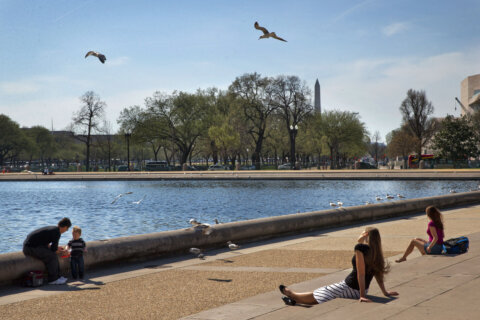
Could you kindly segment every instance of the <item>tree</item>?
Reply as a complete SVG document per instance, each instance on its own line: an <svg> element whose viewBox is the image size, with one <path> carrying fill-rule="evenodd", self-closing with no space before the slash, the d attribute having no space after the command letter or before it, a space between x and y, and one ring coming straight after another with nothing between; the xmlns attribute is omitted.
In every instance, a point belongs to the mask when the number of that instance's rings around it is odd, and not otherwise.
<svg viewBox="0 0 480 320"><path fill-rule="evenodd" d="M340 155L344 154L346 157L359 156L366 151L366 146L365 142L368 134L364 123L360 121L357 113L336 110L324 112L321 117L321 123L319 129L322 129L317 133L322 135L322 139L329 148L331 160L331 170L340 167Z"/></svg>
<svg viewBox="0 0 480 320"><path fill-rule="evenodd" d="M51 132L46 128L41 126L35 126L25 130L26 135L32 139L33 144L33 148L31 148L30 156L30 160L35 156L41 159L42 164L46 162L47 159L50 163L50 160L56 151L55 142ZM47 166L51 164L49 163L48 162Z"/></svg>
<svg viewBox="0 0 480 320"><path fill-rule="evenodd" d="M26 149L27 144L27 139L23 131L20 129L18 124L10 119L7 115L0 114L0 165L3 165L4 161L7 157L12 157L18 155L22 151Z"/></svg>
<svg viewBox="0 0 480 320"><path fill-rule="evenodd" d="M475 157L479 154L478 141L478 137L475 133L473 128L469 124L466 118L455 118L449 114L441 123L441 129L436 134L433 140L433 145L435 149L439 150L439 155L444 158L451 159L455 167L461 161L465 161L471 157Z"/></svg>
<svg viewBox="0 0 480 320"><path fill-rule="evenodd" d="M388 134L386 138L387 142L387 153L389 157L394 158L400 155L405 161L409 155L415 150L415 146L419 144L418 140L412 133L407 124L405 124L400 128L392 131ZM406 169L406 166L403 167Z"/></svg>
<svg viewBox="0 0 480 320"><path fill-rule="evenodd" d="M90 171L90 159L91 135L95 132L99 131L103 119L106 106L105 102L101 101L99 96L92 91L87 91L80 99L83 105L79 111L73 115L73 119L72 128L77 134L76 138L85 143L86 149L86 171Z"/></svg>
<svg viewBox="0 0 480 320"><path fill-rule="evenodd" d="M148 111L156 115L164 125L159 128L161 137L166 137L177 147L181 154L180 160L181 164L186 163L191 153L195 143L202 134L206 134L207 130L205 121L209 106L207 97L205 97L203 93L199 92L192 94L181 92L175 92L169 96L156 92L152 98L147 98L146 103Z"/></svg>
<svg viewBox="0 0 480 320"><path fill-rule="evenodd" d="M403 118L404 123L408 124L408 127L417 139L417 144L414 149L418 155L422 155L422 149L432 136L435 130L435 126L436 122L429 116L434 113L434 108L431 102L429 102L424 91L416 91L410 88L407 93L407 97L402 102L400 108Z"/></svg>
<svg viewBox="0 0 480 320"><path fill-rule="evenodd" d="M313 108L310 102L311 91L307 86L305 82L300 80L297 76L279 76L273 81L274 87L275 101L281 111L280 114L284 121L289 134L290 142L290 160L293 166L295 166L296 159L295 144L296 135L298 132L298 124L302 122L308 114L312 112Z"/></svg>
<svg viewBox="0 0 480 320"><path fill-rule="evenodd" d="M255 145L255 149L252 155L252 160L258 170L260 164L260 160L264 139L266 135L267 123L268 119L271 115L278 107L274 102L274 92L271 79L263 77L259 74L253 73L241 76L236 78L229 88L230 93L234 95L243 110L246 121L247 131L253 140Z"/></svg>

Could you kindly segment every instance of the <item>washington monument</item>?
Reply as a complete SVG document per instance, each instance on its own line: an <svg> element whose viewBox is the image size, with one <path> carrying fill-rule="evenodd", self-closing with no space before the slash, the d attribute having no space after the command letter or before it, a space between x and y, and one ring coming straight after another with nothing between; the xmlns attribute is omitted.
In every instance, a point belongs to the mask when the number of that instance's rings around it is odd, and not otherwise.
<svg viewBox="0 0 480 320"><path fill-rule="evenodd" d="M315 88L314 105L314 109L316 113L321 113L321 107L320 90L320 85L318 79L317 79L315 83Z"/></svg>

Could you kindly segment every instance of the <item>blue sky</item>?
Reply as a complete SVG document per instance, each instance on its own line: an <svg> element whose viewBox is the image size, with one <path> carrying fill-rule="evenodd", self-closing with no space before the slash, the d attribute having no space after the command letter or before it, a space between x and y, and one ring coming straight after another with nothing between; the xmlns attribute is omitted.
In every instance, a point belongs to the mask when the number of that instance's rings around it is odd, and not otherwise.
<svg viewBox="0 0 480 320"><path fill-rule="evenodd" d="M401 124L399 107L408 89L425 90L435 109L435 116L456 115L454 97L460 95L460 82L467 76L480 73L480 0L443 1L425 0L386 1L308 0L284 1L251 0L103 1L46 0L42 1L0 0L0 112L7 115L22 126L42 125L59 131L69 125L73 113L80 108L79 96L92 89L107 103L107 118L115 131L118 127L116 121L122 109L134 105L143 105L144 99L157 91L169 93L174 90L193 92L199 88L217 87L224 90L237 76L255 71L265 76L297 75L313 88L315 80L319 79L322 90L322 108L358 112L371 133L378 130L384 139L386 134ZM257 40L261 32L252 28L255 21L286 39L286 43L271 39ZM95 57L83 58L89 49L104 53L108 59L103 66Z"/></svg>

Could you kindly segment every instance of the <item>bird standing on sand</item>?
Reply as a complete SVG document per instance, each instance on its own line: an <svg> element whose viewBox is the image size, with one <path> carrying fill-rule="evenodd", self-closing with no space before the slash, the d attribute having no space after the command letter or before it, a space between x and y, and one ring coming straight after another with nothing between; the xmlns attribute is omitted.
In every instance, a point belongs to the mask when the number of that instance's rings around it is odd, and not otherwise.
<svg viewBox="0 0 480 320"><path fill-rule="evenodd" d="M229 249L234 250L239 249L240 247L239 245L235 244L231 241L229 241L227 242Z"/></svg>
<svg viewBox="0 0 480 320"><path fill-rule="evenodd" d="M275 32L269 32L266 28L262 27L257 23L259 22L255 22L254 25L255 29L260 30L263 32L263 36L262 34L259 38L259 40L262 39L270 38L271 37L281 41L288 42L282 38L278 37Z"/></svg>
<svg viewBox="0 0 480 320"><path fill-rule="evenodd" d="M86 58L91 55L97 57L103 65L105 63L106 59L105 55L102 54L94 51L90 51L85 55L85 59Z"/></svg>

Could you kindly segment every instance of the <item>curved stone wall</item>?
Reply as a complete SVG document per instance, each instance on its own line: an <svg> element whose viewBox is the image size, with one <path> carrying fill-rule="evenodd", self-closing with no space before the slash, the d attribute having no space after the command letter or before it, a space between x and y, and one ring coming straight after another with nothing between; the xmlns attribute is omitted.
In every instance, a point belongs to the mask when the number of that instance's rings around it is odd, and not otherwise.
<svg viewBox="0 0 480 320"><path fill-rule="evenodd" d="M97 241L88 242L88 251L85 255L85 268L111 263L138 260L145 260L185 252L191 247L210 248L225 246L227 241L241 242L254 241L289 234L354 224L364 221L372 221L422 212L428 205L434 205L440 208L444 208L480 202L480 191L469 192L416 199L393 201L375 204L311 212L293 214L214 225L212 234L204 235L201 229L191 228ZM22 252L0 254L0 284L10 283L23 277L28 271L45 269L43 263L38 260L24 256ZM60 259L61 267L64 271L69 268L68 259Z"/></svg>

